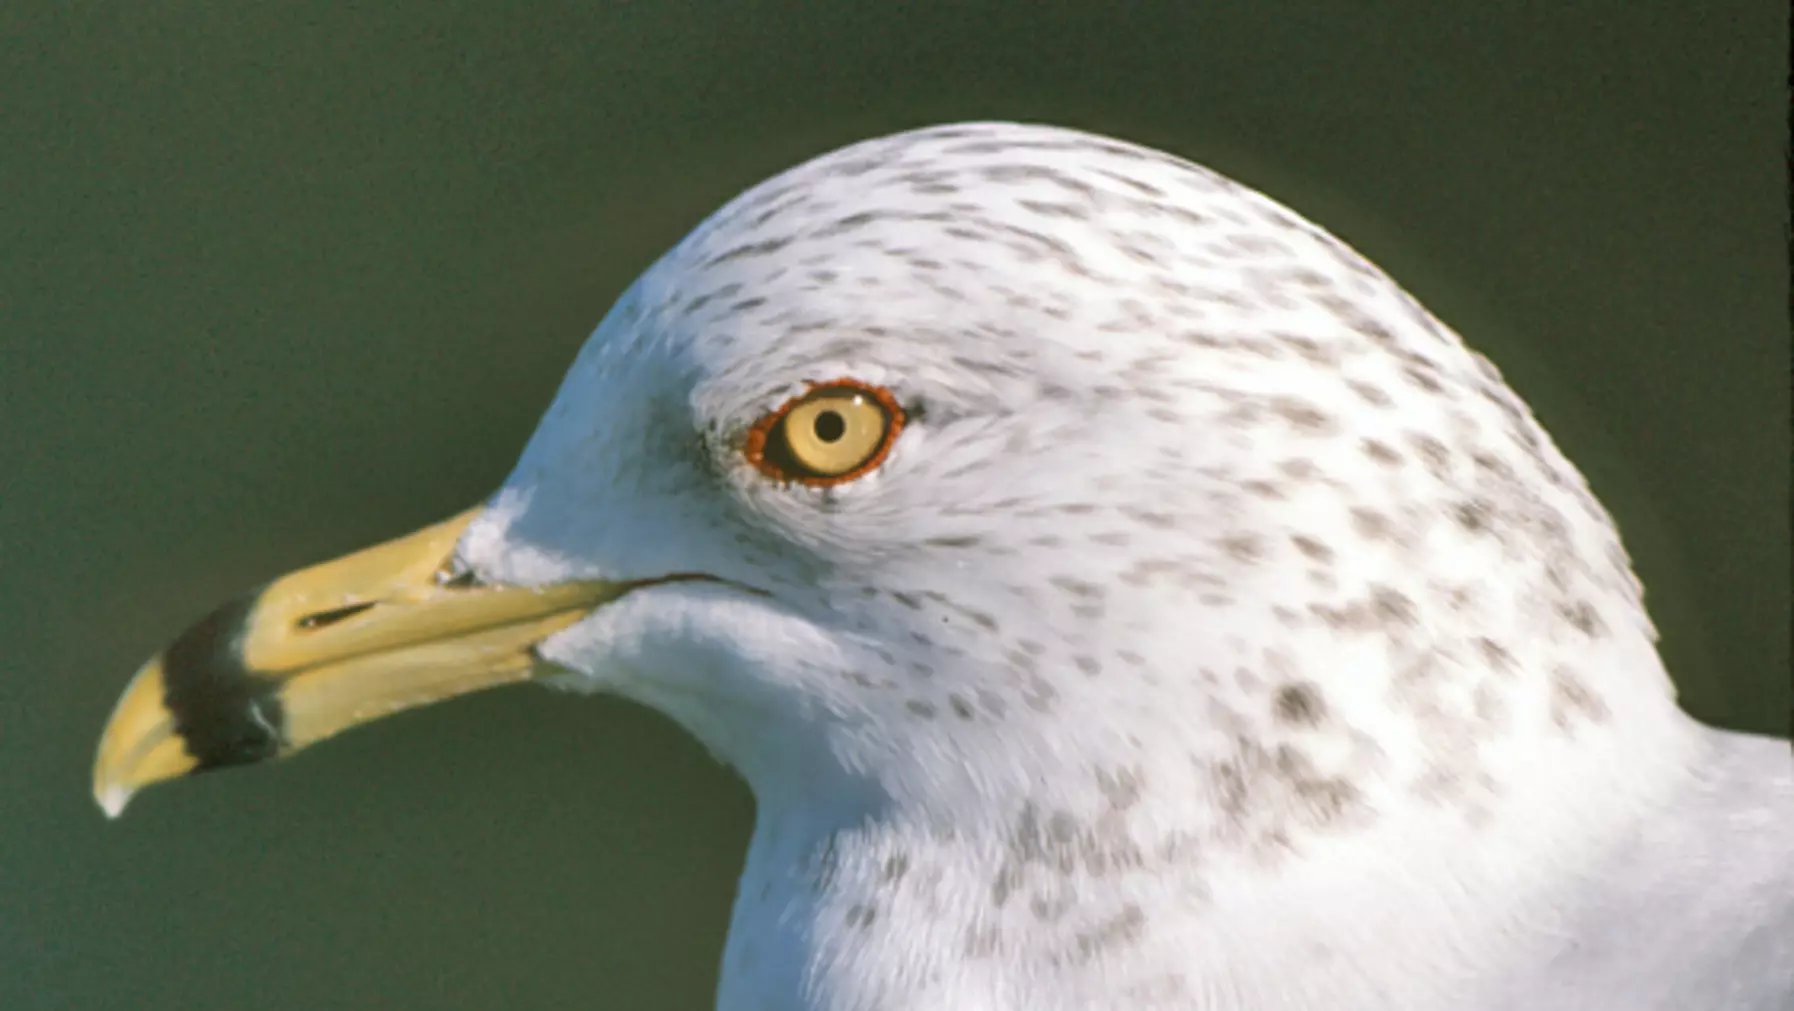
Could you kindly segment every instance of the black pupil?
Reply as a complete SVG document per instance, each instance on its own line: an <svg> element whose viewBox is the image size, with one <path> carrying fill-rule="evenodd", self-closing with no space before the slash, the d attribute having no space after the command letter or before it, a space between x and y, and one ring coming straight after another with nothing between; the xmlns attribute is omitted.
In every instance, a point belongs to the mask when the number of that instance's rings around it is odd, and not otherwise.
<svg viewBox="0 0 1794 1011"><path fill-rule="evenodd" d="M845 419L836 411L825 411L818 414L814 420L813 427L814 434L823 442L832 443L840 439L845 434L846 426Z"/></svg>

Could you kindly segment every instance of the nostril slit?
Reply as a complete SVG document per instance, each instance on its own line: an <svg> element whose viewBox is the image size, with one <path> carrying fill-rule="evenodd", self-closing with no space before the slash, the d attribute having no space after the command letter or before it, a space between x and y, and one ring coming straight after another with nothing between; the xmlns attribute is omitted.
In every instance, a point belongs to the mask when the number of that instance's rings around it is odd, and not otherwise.
<svg viewBox="0 0 1794 1011"><path fill-rule="evenodd" d="M330 610L313 613L297 620L297 628L304 630L314 630L338 623L375 606L373 602L362 602Z"/></svg>
<svg viewBox="0 0 1794 1011"><path fill-rule="evenodd" d="M451 589L464 589L474 587L477 581L474 573L470 570L463 570L452 575L446 572L437 573L437 582L440 587Z"/></svg>

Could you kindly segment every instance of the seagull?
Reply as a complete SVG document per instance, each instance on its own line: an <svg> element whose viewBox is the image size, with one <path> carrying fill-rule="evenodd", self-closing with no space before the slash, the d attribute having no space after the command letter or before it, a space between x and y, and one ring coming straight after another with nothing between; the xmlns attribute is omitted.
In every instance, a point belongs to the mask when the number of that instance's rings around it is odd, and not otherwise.
<svg viewBox="0 0 1794 1011"><path fill-rule="evenodd" d="M1175 156L1081 131L974 122L897 133L825 154L748 190L698 226L624 292L584 346L509 477L482 506L414 534L285 576L215 610L137 672L117 704L97 749L94 796L111 817L145 784L286 755L355 725L425 703L515 681L625 696L667 713L749 783L758 807L720 972L721 1011L1275 1011L1279 1009L1751 1009L1794 1008L1794 763L1786 741L1706 728L1680 710L1616 524L1495 367L1343 241L1254 190Z"/></svg>

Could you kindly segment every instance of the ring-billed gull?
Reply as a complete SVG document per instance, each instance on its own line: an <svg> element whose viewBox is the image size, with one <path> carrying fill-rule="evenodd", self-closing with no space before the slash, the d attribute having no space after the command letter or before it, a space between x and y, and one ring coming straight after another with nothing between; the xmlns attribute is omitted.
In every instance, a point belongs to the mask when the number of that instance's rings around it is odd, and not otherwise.
<svg viewBox="0 0 1794 1011"><path fill-rule="evenodd" d="M749 781L759 808L721 971L724 1010L1788 1008L1794 1000L1794 793L1787 743L1706 729L1678 710L1631 567L1611 519L1493 366L1342 242L1255 191L1167 154L1060 128L975 123L896 134L823 156L748 191L706 221L628 288L585 346L511 476L484 507L407 538L291 575L216 611L137 674L101 740L94 790L111 815L144 783L275 756L398 708L517 679L633 697L669 713Z"/></svg>

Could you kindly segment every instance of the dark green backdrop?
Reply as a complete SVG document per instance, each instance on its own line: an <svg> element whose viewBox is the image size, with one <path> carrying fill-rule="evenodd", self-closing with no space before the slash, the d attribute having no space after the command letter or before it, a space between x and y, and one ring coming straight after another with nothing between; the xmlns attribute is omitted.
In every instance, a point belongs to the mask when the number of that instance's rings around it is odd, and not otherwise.
<svg viewBox="0 0 1794 1011"><path fill-rule="evenodd" d="M1618 0L1541 15L1521 3L959 4L926 14L884 3L387 3L358 16L321 5L5 2L0 26L0 1008L708 1008L730 891L752 814L748 793L660 717L623 704L514 689L397 719L255 774L226 774L153 792L109 825L87 799L90 753L108 708L137 662L214 601L289 567L401 531L474 502L501 479L581 341L628 279L711 209L748 183L843 142L923 123L980 116L1047 120L1118 134L1205 161L1287 201L1366 251L1498 362L1621 520L1689 709L1726 726L1785 732L1789 627L1786 216L1782 181L1786 14L1780 0Z"/></svg>

